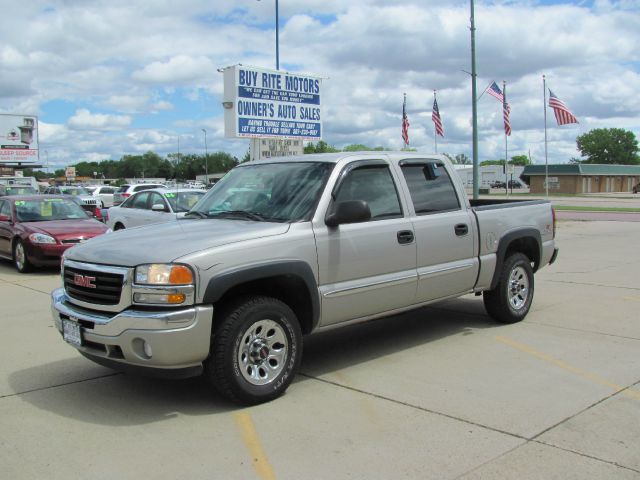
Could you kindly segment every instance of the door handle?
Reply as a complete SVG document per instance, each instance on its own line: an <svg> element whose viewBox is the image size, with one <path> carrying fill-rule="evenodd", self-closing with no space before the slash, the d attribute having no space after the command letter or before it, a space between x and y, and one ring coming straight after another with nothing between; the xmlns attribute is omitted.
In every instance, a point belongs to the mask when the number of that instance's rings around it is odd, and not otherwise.
<svg viewBox="0 0 640 480"><path fill-rule="evenodd" d="M454 227L455 234L458 236L463 236L467 234L468 234L468 225L464 224L459 224Z"/></svg>
<svg viewBox="0 0 640 480"><path fill-rule="evenodd" d="M403 244L409 244L413 242L414 238L414 233L410 230L404 230L397 233L397 237L398 243Z"/></svg>

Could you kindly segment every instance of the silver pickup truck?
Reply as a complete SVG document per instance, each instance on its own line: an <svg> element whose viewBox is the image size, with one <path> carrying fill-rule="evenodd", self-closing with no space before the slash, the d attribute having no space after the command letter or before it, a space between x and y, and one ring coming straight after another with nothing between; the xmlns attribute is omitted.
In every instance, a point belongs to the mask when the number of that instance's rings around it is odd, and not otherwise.
<svg viewBox="0 0 640 480"><path fill-rule="evenodd" d="M282 394L291 382L302 357L303 335L421 307L440 300L472 293L482 294L488 314L500 323L522 321L531 307L534 291L534 272L556 259L555 217L549 201L470 201L457 174L445 157L413 153L374 152L310 155L243 164L230 171L182 220L110 233L67 250L62 265L63 287L52 292L52 315L63 338L83 355L100 364L117 369L180 378L204 374L225 397L244 404L265 402Z"/></svg>

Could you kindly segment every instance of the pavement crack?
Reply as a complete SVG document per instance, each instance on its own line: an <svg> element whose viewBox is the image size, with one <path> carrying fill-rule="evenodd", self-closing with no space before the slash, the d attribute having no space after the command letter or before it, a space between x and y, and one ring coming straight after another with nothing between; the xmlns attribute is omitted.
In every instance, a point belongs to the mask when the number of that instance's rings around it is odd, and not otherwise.
<svg viewBox="0 0 640 480"><path fill-rule="evenodd" d="M570 281L545 279L546 282L551 283L556 283L587 286L592 286L605 288L622 289L636 291L640 291L640 288L636 287L632 287L616 285L608 285L595 283L583 282Z"/></svg>
<svg viewBox="0 0 640 480"><path fill-rule="evenodd" d="M406 402L395 399L342 384L303 373L299 371L298 375L330 385L348 390L399 405L440 416L453 420L458 421L481 428L522 440L529 440L528 438L520 435L493 427L441 412L436 411Z"/></svg>
<svg viewBox="0 0 640 480"><path fill-rule="evenodd" d="M627 466L620 464L616 462L607 460L570 449L553 444L547 443L543 441L539 440L534 440L531 442L535 443L567 452L586 458L608 464L610 465L637 473L640 473L640 470Z"/></svg>
<svg viewBox="0 0 640 480"><path fill-rule="evenodd" d="M106 378L119 375L124 375L121 371L112 373L80 380L72 381L44 387L36 388L28 390L17 392L5 395L0 395L0 400L2 399L20 396L26 394L42 391L48 390L71 385L78 384L90 381Z"/></svg>
<svg viewBox="0 0 640 480"><path fill-rule="evenodd" d="M609 337L629 340L640 341L640 338L636 337L631 337L622 335L618 335L609 333L596 331L562 326L533 321L528 321L529 325L530 324L565 330L591 334L604 336ZM542 310L545 308L538 308L538 310Z"/></svg>

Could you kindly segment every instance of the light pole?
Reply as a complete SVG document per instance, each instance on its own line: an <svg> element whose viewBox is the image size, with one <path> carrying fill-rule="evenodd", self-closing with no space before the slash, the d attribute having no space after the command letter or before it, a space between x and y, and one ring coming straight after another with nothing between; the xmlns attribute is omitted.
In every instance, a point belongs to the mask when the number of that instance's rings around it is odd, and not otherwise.
<svg viewBox="0 0 640 480"><path fill-rule="evenodd" d="M279 4L278 0L275 0L275 9L276 31L276 70L279 70Z"/></svg>
<svg viewBox="0 0 640 480"><path fill-rule="evenodd" d="M477 87L476 83L477 77L476 62L475 27L474 0L470 0L470 28L471 34L472 86L472 134L473 152L472 156L473 160L473 199L475 200L479 198L479 173L478 150L478 138L477 115Z"/></svg>
<svg viewBox="0 0 640 480"><path fill-rule="evenodd" d="M206 129L202 128L201 130L202 130L204 134L205 152L205 166L206 182L207 186L209 184L208 171L208 159L207 138L207 133Z"/></svg>

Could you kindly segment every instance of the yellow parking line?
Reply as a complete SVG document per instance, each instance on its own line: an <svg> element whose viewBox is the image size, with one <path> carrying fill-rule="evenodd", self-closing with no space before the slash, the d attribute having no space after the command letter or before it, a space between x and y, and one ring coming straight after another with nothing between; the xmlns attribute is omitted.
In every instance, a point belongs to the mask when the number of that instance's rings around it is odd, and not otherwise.
<svg viewBox="0 0 640 480"><path fill-rule="evenodd" d="M624 300L631 301L640 301L640 296L632 296L628 297L623 297Z"/></svg>
<svg viewBox="0 0 640 480"><path fill-rule="evenodd" d="M607 387L628 397L640 400L640 392L634 391L613 383L597 375L580 369L544 353L538 351L530 347L503 336L498 336L494 338L499 342L525 353L552 364L565 370L582 377L596 384Z"/></svg>
<svg viewBox="0 0 640 480"><path fill-rule="evenodd" d="M239 428L244 442L251 456L254 467L259 477L263 480L275 480L276 477L272 468L260 443L256 429L249 413L243 412L234 415L234 420Z"/></svg>

